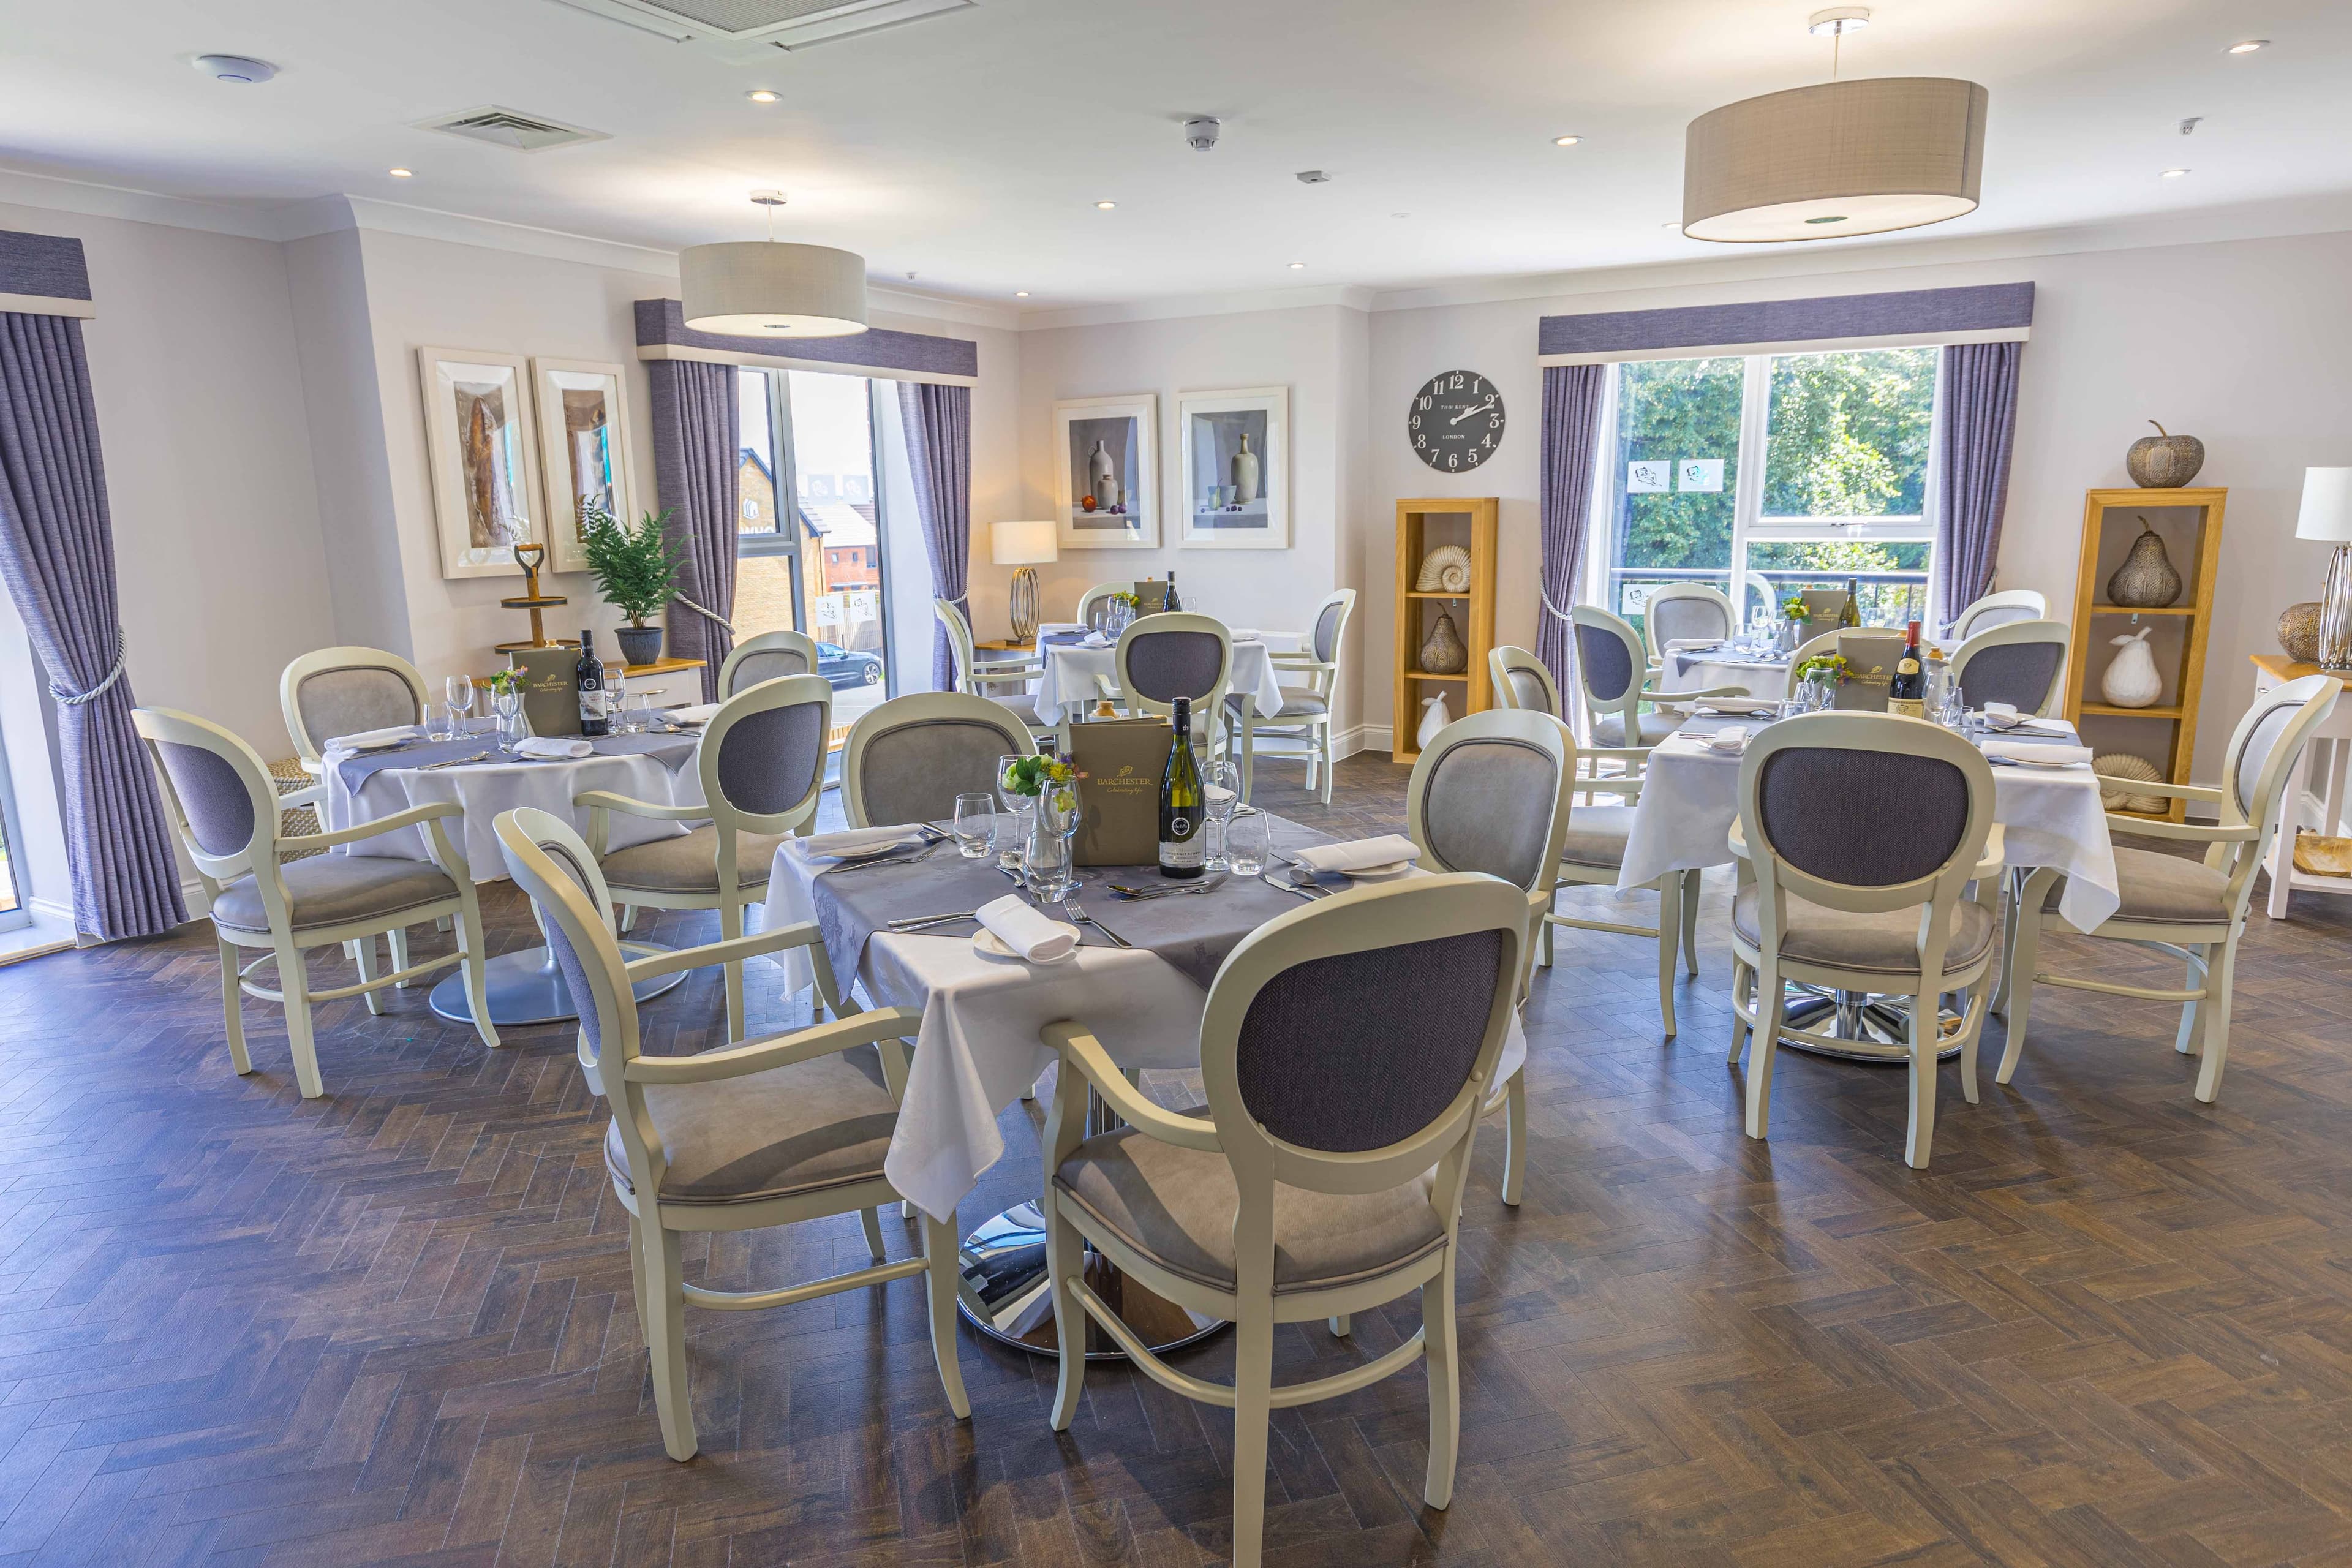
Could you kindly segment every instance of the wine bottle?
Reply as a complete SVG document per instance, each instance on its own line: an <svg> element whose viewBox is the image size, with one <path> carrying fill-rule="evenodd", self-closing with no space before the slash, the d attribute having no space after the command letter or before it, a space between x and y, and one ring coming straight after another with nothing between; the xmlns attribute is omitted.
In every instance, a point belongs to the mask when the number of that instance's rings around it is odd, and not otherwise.
<svg viewBox="0 0 2352 1568"><path fill-rule="evenodd" d="M1176 612L1181 608L1171 569L1168 575L1164 609L1169 612Z"/></svg>
<svg viewBox="0 0 2352 1568"><path fill-rule="evenodd" d="M1849 578L1848 595L1840 611L1839 624L1842 628L1856 628L1862 624L1858 605L1858 578Z"/></svg>
<svg viewBox="0 0 2352 1568"><path fill-rule="evenodd" d="M1890 681L1888 712L1924 719L1927 678L1920 643L1920 622L1913 621L1908 624L1906 647Z"/></svg>
<svg viewBox="0 0 2352 1568"><path fill-rule="evenodd" d="M583 628L581 637L581 655L575 668L575 687L578 698L581 734L587 737L604 737L610 732L604 667L593 652L593 631Z"/></svg>
<svg viewBox="0 0 2352 1568"><path fill-rule="evenodd" d="M1202 833L1205 817L1205 794L1192 740L1190 700L1179 697L1174 702L1172 747L1164 771L1160 794L1159 859L1160 875L1173 879L1196 879L1203 874L1205 845Z"/></svg>

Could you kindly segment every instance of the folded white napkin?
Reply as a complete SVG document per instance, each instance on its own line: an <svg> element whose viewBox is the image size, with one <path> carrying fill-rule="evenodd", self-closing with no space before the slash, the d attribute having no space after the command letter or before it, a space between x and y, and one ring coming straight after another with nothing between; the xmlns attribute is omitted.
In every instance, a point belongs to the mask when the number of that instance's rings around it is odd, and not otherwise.
<svg viewBox="0 0 2352 1568"><path fill-rule="evenodd" d="M1695 704L1695 711L1703 714L1735 715L1751 717L1776 716L1776 706L1768 700L1723 698L1706 700Z"/></svg>
<svg viewBox="0 0 2352 1568"><path fill-rule="evenodd" d="M326 742L324 750L350 750L388 743L414 737L418 732L415 725L401 725L368 731L333 738Z"/></svg>
<svg viewBox="0 0 2352 1568"><path fill-rule="evenodd" d="M1229 640L1235 643L1259 640L1262 635L1257 629L1229 628Z"/></svg>
<svg viewBox="0 0 2352 1568"><path fill-rule="evenodd" d="M911 844L921 837L920 830L911 824L848 829L811 837L802 841L806 851L813 856L837 857L901 844Z"/></svg>
<svg viewBox="0 0 2352 1568"><path fill-rule="evenodd" d="M1669 652L1681 652L1713 649L1721 646L1721 638L1700 637L1696 638L1669 638L1666 645Z"/></svg>
<svg viewBox="0 0 2352 1568"><path fill-rule="evenodd" d="M1046 963L1066 956L1078 943L1080 934L1071 926L1052 920L1014 894L1009 894L977 909L976 920L1009 947L1032 962Z"/></svg>
<svg viewBox="0 0 2352 1568"><path fill-rule="evenodd" d="M667 717L675 723L694 724L708 723L719 711L721 705L718 703L702 703L679 708L667 711Z"/></svg>
<svg viewBox="0 0 2352 1568"><path fill-rule="evenodd" d="M1711 750L1735 753L1742 752L1748 738L1748 727L1740 725L1729 725L1719 730L1706 742Z"/></svg>
<svg viewBox="0 0 2352 1568"><path fill-rule="evenodd" d="M2090 747L2078 745L2006 742L1996 739L1987 739L1982 748L1986 756L2049 766L2082 764L2088 765L2095 754Z"/></svg>
<svg viewBox="0 0 2352 1568"><path fill-rule="evenodd" d="M1113 639L1101 631L1092 631L1076 646L1097 649L1113 647Z"/></svg>
<svg viewBox="0 0 2352 1568"><path fill-rule="evenodd" d="M1988 701L1983 705L1982 712L1987 723L1999 728L2009 728L2019 721L2019 712L2014 705L2004 702Z"/></svg>
<svg viewBox="0 0 2352 1568"><path fill-rule="evenodd" d="M593 754L593 745L587 739L531 737L519 742L513 749L518 754L537 758L572 760L584 758Z"/></svg>
<svg viewBox="0 0 2352 1568"><path fill-rule="evenodd" d="M1318 874L1342 873L1390 866L1399 862L1417 860L1419 850L1409 837L1393 834L1362 840L1318 847L1298 851L1293 858Z"/></svg>

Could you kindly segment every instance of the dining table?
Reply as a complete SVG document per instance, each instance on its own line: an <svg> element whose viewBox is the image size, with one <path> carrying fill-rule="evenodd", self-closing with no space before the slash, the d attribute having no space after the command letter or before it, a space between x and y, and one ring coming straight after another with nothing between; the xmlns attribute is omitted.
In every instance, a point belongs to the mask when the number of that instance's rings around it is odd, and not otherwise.
<svg viewBox="0 0 2352 1568"><path fill-rule="evenodd" d="M1042 669L1031 684L1040 721L1049 724L1084 716L1102 695L1117 692L1117 637L1074 624L1050 624L1040 626L1036 649ZM1232 631L1232 663L1228 690L1247 697L1257 718L1277 714L1284 701L1274 653L1296 651L1301 645L1302 634L1242 628Z"/></svg>
<svg viewBox="0 0 2352 1568"><path fill-rule="evenodd" d="M1661 658L1659 689L1669 692L1739 689L1759 699L1783 700L1788 696L1792 657L1787 654L1756 653L1725 642L1695 647L1670 645Z"/></svg>
<svg viewBox="0 0 2352 1568"><path fill-rule="evenodd" d="M1331 837L1307 826L1266 813L1270 853L1265 876L1213 872L1192 884L1163 881L1155 866L1080 868L1078 890L1044 910L1075 926L1082 940L1067 958L1045 964L984 952L971 911L1010 892L1037 901L994 854L969 859L931 824L933 842L860 862L824 854L824 838L791 840L777 850L761 927L814 921L837 983L873 1005L908 1007L922 1017L884 1169L899 1194L934 1218L947 1220L1005 1150L997 1115L1030 1092L1057 1055L1040 1037L1044 1026L1065 1019L1087 1024L1119 1067L1131 1070L1197 1070L1208 990L1226 955L1259 926L1349 885L1344 877L1316 878L1287 858ZM1041 1207L1026 1201L983 1220L962 1241L961 1310L983 1334L1043 1354L1055 1352ZM1146 1344L1160 1350L1188 1342L1223 1326L1146 1292L1090 1255L1087 1278ZM811 963L800 949L773 956L793 992L812 983ZM1495 1080L1500 1083L1526 1059L1527 1043L1515 1019ZM889 921L961 913L966 918L910 931L892 931ZM1119 1124L1104 1103L1089 1097L1089 1135ZM1089 1358L1118 1358L1117 1344L1090 1324Z"/></svg>

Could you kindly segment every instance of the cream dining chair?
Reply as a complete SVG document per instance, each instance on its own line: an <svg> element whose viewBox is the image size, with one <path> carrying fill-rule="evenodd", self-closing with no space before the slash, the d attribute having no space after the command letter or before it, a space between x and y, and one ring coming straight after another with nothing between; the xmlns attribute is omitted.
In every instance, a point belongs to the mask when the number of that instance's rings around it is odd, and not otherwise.
<svg viewBox="0 0 2352 1568"><path fill-rule="evenodd" d="M999 702L959 692L906 694L876 706L855 721L843 745L840 795L845 816L850 827L936 823L951 819L958 794L996 792L998 759L1007 754L1028 755L1036 749L1029 731Z"/></svg>
<svg viewBox="0 0 2352 1568"><path fill-rule="evenodd" d="M960 606L947 600L935 597L933 613L950 638L952 665L951 689L993 702L1010 711L1034 737L1054 733L1055 726L1039 721L1034 695L1027 689L1028 683L1042 677L1042 655L1007 656L1003 659L980 662L970 626Z"/></svg>
<svg viewBox="0 0 2352 1568"><path fill-rule="evenodd" d="M2063 679L2070 648L2071 630L2064 622L2036 619L2011 621L1981 629L1953 650L1947 660L1951 679L1959 685L1966 706L1979 710L1990 701L2009 702L2021 714L2050 716L2064 707L2065 684Z"/></svg>
<svg viewBox="0 0 2352 1568"><path fill-rule="evenodd" d="M1944 641L1958 643L1981 631L2019 621L2039 620L2047 617L2047 603L2043 594L2028 588L1990 593L1969 604L1954 619Z"/></svg>
<svg viewBox="0 0 2352 1568"><path fill-rule="evenodd" d="M1232 651L1229 630L1221 620L1192 612L1163 612L1136 620L1118 637L1115 656L1116 679L1127 715L1171 717L1176 699L1189 699L1195 730L1213 742L1220 731L1215 716L1223 709L1230 681Z"/></svg>
<svg viewBox="0 0 2352 1568"><path fill-rule="evenodd" d="M484 931L460 832L446 833L444 822L463 817L462 807L446 801L417 806L345 829L296 837L280 833L279 798L261 756L234 733L207 721L169 709L134 709L132 721L162 779L165 800L208 900L221 965L225 1022L232 1061L238 1075L253 1071L242 1024L241 995L248 994L283 1005L298 1088L306 1100L324 1093L310 1018L311 1004L362 994L371 1013L381 1012L380 992L453 963L460 963L475 1030L487 1047L499 1047L484 993ZM374 973L373 938L446 915L454 924L457 952L411 968L399 946L388 973ZM357 961L359 984L311 991L304 955L309 949L349 944ZM288 853L331 850L410 827L420 829L432 858L320 853L285 861ZM269 990L246 978L264 963L274 963L279 988ZM265 950L241 964L245 949Z"/></svg>
<svg viewBox="0 0 2352 1568"><path fill-rule="evenodd" d="M1406 811L1407 826L1426 870L1486 874L1522 889L1528 896L1528 930L1520 982L1523 994L1560 872L1577 771L1577 750L1564 723L1546 713L1505 708L1470 715L1444 728L1421 753L1409 778ZM1528 1157L1526 1063L1503 1063L1503 1084L1481 1113L1505 1109L1507 1131L1502 1199L1514 1207L1520 1203Z"/></svg>
<svg viewBox="0 0 2352 1568"><path fill-rule="evenodd" d="M1754 870L1733 901L1732 1063L1752 1039L1746 1085L1746 1135L1767 1138L1774 1061L1783 1036L1816 1040L1847 1054L1866 1053L1907 1062L1910 1094L1904 1160L1915 1169L1929 1164L1940 1050L1957 1045L1965 1099L1977 1102L1977 1051L1989 1004L2002 861L1990 766L1968 740L1925 721L1881 713L1821 712L1780 721L1749 741L1741 763L1731 850ZM1794 981L1841 993L1871 993L1911 997L1907 1043L1884 1047L1787 1026L1785 983ZM1966 992L1966 1013L1953 1030L1942 1027L1939 998L1948 992ZM1889 820L1882 807L1890 799L1905 803L1900 820Z"/></svg>
<svg viewBox="0 0 2352 1568"><path fill-rule="evenodd" d="M316 781L306 789L278 796L280 809L322 804L325 793L322 752L329 740L373 730L425 723L430 699L425 679L413 664L395 654L365 647L343 646L314 650L290 661L280 675L281 713L302 768Z"/></svg>
<svg viewBox="0 0 2352 1568"><path fill-rule="evenodd" d="M1697 638L1726 639L1738 631L1739 623L1729 595L1710 584L1696 583L1670 583L1651 592L1643 607L1643 635L1649 663L1654 668L1662 663L1672 641Z"/></svg>
<svg viewBox="0 0 2352 1568"><path fill-rule="evenodd" d="M2102 942L2123 942L2185 963L2189 984L2176 991L2042 969L2040 944L2043 931L2072 931L2056 913L2064 879L2055 868L2040 868L2026 879L2018 910L2013 909L2007 1042L1996 1081L2010 1082L2023 1055L2034 986L2049 984L2110 996L2183 1004L2174 1049L2200 1057L2193 1097L2205 1104L2216 1100L2230 1042L2236 956L2252 895L2253 876L2274 833L2293 830L2284 797L2306 743L2331 714L2342 689L2333 677L2316 673L2280 686L2258 698L2235 727L2219 788L2111 780L2129 792L2181 798L2214 808L2216 824L2177 823L2113 813L2107 816L2110 832L2205 847L2200 860L2116 844L2114 849L2121 899L2116 912L2087 934Z"/></svg>
<svg viewBox="0 0 2352 1568"><path fill-rule="evenodd" d="M803 633L787 629L758 634L736 645L722 662L717 682L718 696L722 702L739 691L770 679L819 673L821 656L814 639Z"/></svg>
<svg viewBox="0 0 2352 1568"><path fill-rule="evenodd" d="M1132 581L1098 583L1087 588L1079 598L1074 616L1075 623L1094 630L1108 630L1108 604L1116 595L1132 593L1135 585Z"/></svg>
<svg viewBox="0 0 2352 1568"><path fill-rule="evenodd" d="M1455 1331L1455 1258L1462 1195L1476 1127L1514 1010L1528 905L1523 890L1484 876L1449 874L1354 889L1305 905L1261 926L1233 951L1213 983L1199 1033L1207 1114L1169 1112L1131 1087L1117 1060L1119 1041L1066 1020L1041 1031L1061 1061L1045 1138L1046 1243L1061 1369L1049 1424L1066 1431L1083 1394L1089 1317L1144 1374L1178 1395L1234 1410L1232 1564L1255 1568L1262 1562L1271 1413L1349 1394L1426 1359L1430 1426L1423 1501L1443 1510L1453 1498L1462 1383ZM1215 1384L1168 1365L1143 1344L1085 1280L1082 1251L1087 1244L1142 1286L1182 1308L1235 1323L1234 1383ZM1321 1379L1275 1387L1271 1364L1277 1325L1340 1318L1419 1290L1423 1328L1390 1352ZM1128 1124L1088 1137L1089 1090Z"/></svg>
<svg viewBox="0 0 2352 1568"><path fill-rule="evenodd" d="M1576 650L1575 667L1587 708L1587 729L1593 745L1604 748L1648 748L1672 735L1687 715L1681 711L1640 711L1644 705L1679 707L1709 697L1750 695L1745 686L1666 692L1656 684L1664 671L1649 668L1646 644L1628 622L1595 606L1578 605L1570 608Z"/></svg>
<svg viewBox="0 0 2352 1568"><path fill-rule="evenodd" d="M931 1346L950 1408L959 1419L971 1414L955 1348L957 1247L953 1226L924 1216L921 1257L887 1263L875 1207L902 1201L883 1170L907 1077L906 1044L920 1028L920 1012L895 1007L859 1012L836 989L822 937L812 921L625 962L610 920L613 899L585 843L558 816L529 807L501 814L494 823L508 873L530 898L581 1014L576 1050L585 1084L609 1106L602 1154L615 1198L627 1213L635 1300L666 1452L676 1461L692 1458L698 1446L690 1398L683 1309L756 1311L908 1278L925 1278ZM835 1018L784 1033L685 1056L645 1056L633 983L716 963L731 966L789 948L803 949L814 972L816 994ZM757 1230L858 1212L873 1266L790 1287L738 1292L709 1289L683 1279L682 1235Z"/></svg>
<svg viewBox="0 0 2352 1568"><path fill-rule="evenodd" d="M1308 647L1297 653L1270 653L1284 700L1274 716L1257 716L1252 693L1229 692L1224 703L1228 730L1239 730L1243 800L1248 800L1254 785L1254 764L1261 741L1273 743L1267 756L1304 760L1307 769L1306 786L1328 805L1331 799L1333 754L1332 724L1338 703L1345 632L1357 601L1356 591L1343 588L1327 596L1317 608Z"/></svg>
<svg viewBox="0 0 2352 1568"><path fill-rule="evenodd" d="M720 704L695 753L704 800L700 805L667 806L599 789L579 793L572 804L590 809L588 841L604 881L630 908L716 910L723 940L742 935L745 907L764 900L775 854L787 836L814 820L824 781L833 694L831 683L817 675L787 676L745 688ZM611 817L614 814L657 822L703 825L686 832L612 849ZM740 1039L745 1023L741 962L724 965L724 993L729 1037Z"/></svg>

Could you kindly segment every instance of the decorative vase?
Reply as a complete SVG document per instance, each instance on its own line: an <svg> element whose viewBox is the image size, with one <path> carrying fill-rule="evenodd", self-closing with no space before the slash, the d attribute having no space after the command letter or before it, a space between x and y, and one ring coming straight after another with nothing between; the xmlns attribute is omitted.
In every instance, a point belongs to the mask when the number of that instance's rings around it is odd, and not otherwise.
<svg viewBox="0 0 2352 1568"><path fill-rule="evenodd" d="M1448 544L1436 547L1424 557L1416 578L1415 592L1466 593L1471 580L1470 557L1464 546Z"/></svg>
<svg viewBox="0 0 2352 1568"><path fill-rule="evenodd" d="M1457 674L1466 669L1468 654L1449 613L1441 613L1419 652L1419 667L1423 672L1432 674Z"/></svg>
<svg viewBox="0 0 2352 1568"><path fill-rule="evenodd" d="M2110 605L2130 608L2168 607L2179 598L2184 585L2182 577L2170 563L2162 538L2140 517L2143 531L2106 584L2106 599Z"/></svg>
<svg viewBox="0 0 2352 1568"><path fill-rule="evenodd" d="M1118 487L1114 461L1108 451L1106 440L1098 439L1095 449L1087 460L1088 489L1097 507L1105 510L1115 510L1118 503Z"/></svg>
<svg viewBox="0 0 2352 1568"><path fill-rule="evenodd" d="M2194 437L2168 435L2161 425L2150 420L2159 434L2154 437L2141 437L2127 450L2126 468L2136 484L2143 488L2179 488L2188 485L2201 468L2206 454L2201 441Z"/></svg>
<svg viewBox="0 0 2352 1568"><path fill-rule="evenodd" d="M2102 678L2101 689L2107 702L2116 707L2137 709L2153 706L2161 693L2163 681L2147 640L2154 627L2142 627L2138 632L2111 639L2117 651Z"/></svg>
<svg viewBox="0 0 2352 1568"><path fill-rule="evenodd" d="M1423 700L1423 712L1416 732L1417 749L1427 750L1436 738L1452 721L1444 696L1441 694Z"/></svg>
<svg viewBox="0 0 2352 1568"><path fill-rule="evenodd" d="M625 666L634 667L652 664L660 658L665 632L661 626L633 626L620 627L615 634Z"/></svg>
<svg viewBox="0 0 2352 1568"><path fill-rule="evenodd" d="M2116 778L2151 783L2161 782L2163 776L2152 763L2133 753L2105 753L2093 758L2093 769L2102 778ZM2108 789L2102 787L2102 801L2105 810L2162 815L2169 804L2163 795L2133 794L2126 789Z"/></svg>
<svg viewBox="0 0 2352 1568"><path fill-rule="evenodd" d="M1777 651L1783 654L1792 653L1802 640L1806 624L1785 618L1777 624Z"/></svg>
<svg viewBox="0 0 2352 1568"><path fill-rule="evenodd" d="M1244 433L1240 437L1240 448L1231 458L1232 504L1235 506L1246 506L1257 498L1261 474L1260 457L1250 449L1250 437Z"/></svg>
<svg viewBox="0 0 2352 1568"><path fill-rule="evenodd" d="M2277 637L2282 650L2291 661L2305 664L2317 663L2322 602L2311 601L2292 605L2281 615L2277 626Z"/></svg>

